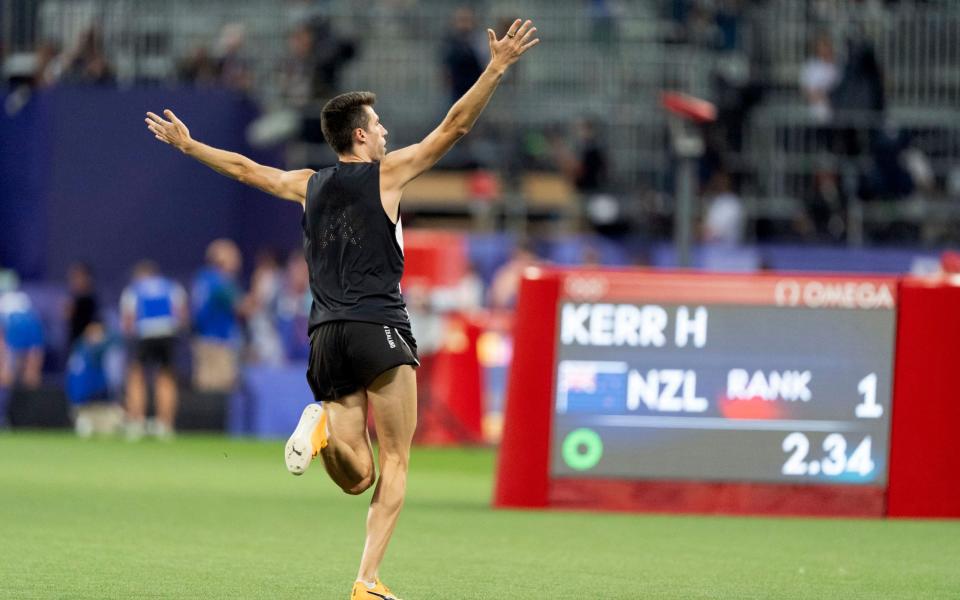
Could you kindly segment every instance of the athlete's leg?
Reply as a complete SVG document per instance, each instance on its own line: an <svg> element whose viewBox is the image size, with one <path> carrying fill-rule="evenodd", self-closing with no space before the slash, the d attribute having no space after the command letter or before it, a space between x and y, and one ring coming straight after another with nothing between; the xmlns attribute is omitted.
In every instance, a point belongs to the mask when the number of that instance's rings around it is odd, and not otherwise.
<svg viewBox="0 0 960 600"><path fill-rule="evenodd" d="M146 432L145 419L146 414L147 394L144 364L137 361L132 361L128 367L126 381L125 399L126 419L125 430L127 439L132 441L141 439Z"/></svg>
<svg viewBox="0 0 960 600"><path fill-rule="evenodd" d="M43 348L31 348L26 351L23 364L23 385L28 388L35 389L40 386L42 379L42 369L44 357Z"/></svg>
<svg viewBox="0 0 960 600"><path fill-rule="evenodd" d="M327 445L320 450L320 456L327 472L333 481L348 494L360 494L371 486L375 479L372 449L367 428L367 393L361 390L334 400L323 401L323 407L327 414Z"/></svg>
<svg viewBox="0 0 960 600"><path fill-rule="evenodd" d="M373 408L379 446L380 477L376 487L367 517L367 535L357 579L368 582L374 582L404 501L410 450L417 419L417 396L415 372L410 365L402 365L379 376L367 389L367 397Z"/></svg>
<svg viewBox="0 0 960 600"><path fill-rule="evenodd" d="M162 367L158 369L155 381L156 407L157 419L162 426L165 427L167 432L172 432L174 428L177 405L177 393L176 380L172 368L168 367Z"/></svg>
<svg viewBox="0 0 960 600"><path fill-rule="evenodd" d="M128 368L126 387L126 404L127 416L129 420L143 422L146 412L146 385L143 366L138 362L132 362Z"/></svg>
<svg viewBox="0 0 960 600"><path fill-rule="evenodd" d="M15 363L17 359L16 354L13 350L8 348L2 339L0 339L0 386L5 388L12 387L15 377Z"/></svg>

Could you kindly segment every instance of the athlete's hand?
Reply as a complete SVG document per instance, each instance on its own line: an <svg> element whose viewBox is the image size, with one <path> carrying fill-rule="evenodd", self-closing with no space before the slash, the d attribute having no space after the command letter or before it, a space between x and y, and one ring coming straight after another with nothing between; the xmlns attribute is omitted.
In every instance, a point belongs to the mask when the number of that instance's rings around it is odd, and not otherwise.
<svg viewBox="0 0 960 600"><path fill-rule="evenodd" d="M539 43L539 38L533 37L538 28L532 26L532 20L522 21L518 18L511 25L503 38L497 39L495 32L491 29L487 29L491 59L490 64L495 67L505 69L514 63L530 48Z"/></svg>
<svg viewBox="0 0 960 600"><path fill-rule="evenodd" d="M147 112L147 117L145 120L149 130L155 135L156 139L175 147L183 152L186 152L187 147L192 140L189 130L183 122L169 109L165 109L163 113L170 121L166 120L152 112Z"/></svg>

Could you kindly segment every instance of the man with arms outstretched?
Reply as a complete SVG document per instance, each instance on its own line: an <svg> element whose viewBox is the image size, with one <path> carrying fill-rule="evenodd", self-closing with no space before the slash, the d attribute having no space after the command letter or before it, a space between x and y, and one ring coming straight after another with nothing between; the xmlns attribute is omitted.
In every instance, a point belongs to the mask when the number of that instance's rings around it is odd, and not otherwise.
<svg viewBox="0 0 960 600"><path fill-rule="evenodd" d="M163 111L167 119L147 112L146 124L155 137L221 173L276 196L303 204L304 249L309 268L313 302L310 321L311 354L307 377L317 403L307 406L284 451L289 472L299 476L318 455L332 480L348 494L360 494L376 482L367 520L366 540L357 577L351 593L351 600L397 599L379 580L378 571L404 500L410 448L417 418L415 368L419 363L407 313L399 288L403 265L399 204L406 184L433 166L472 127L510 66L539 41L531 21L516 20L501 39L488 29L491 61L472 88L454 104L440 125L418 144L386 153L387 132L373 109L375 96L368 92L352 92L335 97L326 104L321 115L323 134L338 156L338 164L315 172L311 170L283 171L258 164L238 154L216 149L193 140L186 126L169 110ZM380 476L377 482L367 427L367 407L372 405L378 435Z"/></svg>

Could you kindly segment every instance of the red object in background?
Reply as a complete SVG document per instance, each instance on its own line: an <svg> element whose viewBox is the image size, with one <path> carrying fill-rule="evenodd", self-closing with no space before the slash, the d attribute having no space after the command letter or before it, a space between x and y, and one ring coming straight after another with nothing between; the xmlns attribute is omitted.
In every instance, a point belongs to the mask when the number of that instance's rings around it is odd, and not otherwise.
<svg viewBox="0 0 960 600"><path fill-rule="evenodd" d="M895 377L887 510L890 516L909 517L960 517L960 452L957 447L960 412L955 376L960 365L960 284L942 280L905 279L901 285Z"/></svg>
<svg viewBox="0 0 960 600"><path fill-rule="evenodd" d="M635 292L655 288L676 301L692 301L709 296L717 303L735 303L734 287L748 279L755 283L740 287L739 294L749 304L763 305L776 295L778 278L800 283L814 278L772 274L753 277L701 275L692 273L601 272L586 270L544 271L522 281L516 315L514 360L510 371L503 439L499 453L494 506L506 508L577 508L636 511L747 514L926 517L960 517L960 452L956 452L956 424L960 422L960 402L956 402L951 375L956 368L960 327L960 282L909 279L900 284L897 302L899 312L888 486L805 485L687 481L634 481L591 479L550 479L550 443L557 328L556 308L563 289L566 296L636 298ZM851 279L889 286L891 278L856 278ZM789 294L780 299L790 305Z"/></svg>
<svg viewBox="0 0 960 600"><path fill-rule="evenodd" d="M779 406L760 397L751 398L743 400L739 399L732 399L724 396L719 398L717 402L720 413L726 418L731 419L774 419L783 418Z"/></svg>
<svg viewBox="0 0 960 600"><path fill-rule="evenodd" d="M950 274L956 274L960 273L960 252L952 251L944 251L941 256L941 265L944 272Z"/></svg>
<svg viewBox="0 0 960 600"><path fill-rule="evenodd" d="M532 268L521 282L515 316L513 360L510 367L504 425L498 458L497 475L493 503L499 507L547 507L550 481L548 470L557 322L556 307L560 292L560 277Z"/></svg>
<svg viewBox="0 0 960 600"><path fill-rule="evenodd" d="M488 202L495 200L500 196L500 186L498 178L491 172L486 170L478 169L471 174L468 181L468 186L469 194L472 199Z"/></svg>
<svg viewBox="0 0 960 600"><path fill-rule="evenodd" d="M482 416L483 404L481 371L477 356L477 342L481 332L480 327L462 315L450 314L445 324L444 338L441 349L431 356L422 356L423 366L420 372L421 394L417 442L423 444L469 444L482 442ZM469 272L466 241L463 233L429 230L411 230L404 237L405 273L400 285L412 303L428 299L431 293L439 289L457 287Z"/></svg>
<svg viewBox="0 0 960 600"><path fill-rule="evenodd" d="M748 515L870 517L878 517L884 515L885 489L878 486L861 486L782 484L739 482L679 481L639 481L596 479L562 479L551 482L550 506L559 508L661 513L682 513Z"/></svg>
<svg viewBox="0 0 960 600"><path fill-rule="evenodd" d="M401 289L446 287L458 285L469 270L466 239L462 233L427 230L409 230L404 232L404 273L401 283Z"/></svg>
<svg viewBox="0 0 960 600"><path fill-rule="evenodd" d="M430 358L429 379L429 401L422 406L416 440L418 444L441 445L477 444L483 441L482 421L483 401L483 384L481 370L477 355L477 343L482 331L481 327L463 315L450 315L445 326L445 339L442 349Z"/></svg>
<svg viewBox="0 0 960 600"><path fill-rule="evenodd" d="M700 123L714 122L717 117L716 107L710 102L684 93L673 91L666 91L661 93L661 105L669 111L684 118Z"/></svg>

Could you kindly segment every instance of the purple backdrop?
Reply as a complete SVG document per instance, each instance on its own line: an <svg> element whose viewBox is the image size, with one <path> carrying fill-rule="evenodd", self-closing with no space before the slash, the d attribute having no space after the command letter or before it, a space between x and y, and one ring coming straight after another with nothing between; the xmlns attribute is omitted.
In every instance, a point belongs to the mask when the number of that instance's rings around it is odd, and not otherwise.
<svg viewBox="0 0 960 600"><path fill-rule="evenodd" d="M0 263L16 268L26 279L60 279L71 261L81 259L92 263L103 282L122 282L135 261L150 257L175 276L186 277L200 265L207 242L224 235L238 241L246 257L262 246L290 249L300 245L300 207L270 197L222 177L152 138L143 124L144 112L172 108L188 125L195 138L276 165L278 157L254 153L243 140L246 126L257 114L256 108L242 96L222 90L172 90L161 88L122 91L92 88L61 88L39 94L17 115L0 117Z"/></svg>

